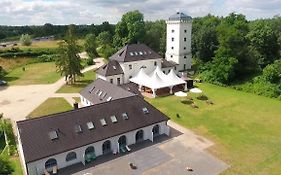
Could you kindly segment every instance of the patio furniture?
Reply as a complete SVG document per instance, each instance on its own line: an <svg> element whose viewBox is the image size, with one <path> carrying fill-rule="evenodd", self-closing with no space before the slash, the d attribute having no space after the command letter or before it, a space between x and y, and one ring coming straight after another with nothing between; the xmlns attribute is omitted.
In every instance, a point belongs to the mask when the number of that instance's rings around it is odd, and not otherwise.
<svg viewBox="0 0 281 175"><path fill-rule="evenodd" d="M53 175L56 175L57 173L58 168L59 167L55 166L53 168L52 174L53 172Z"/></svg>
<svg viewBox="0 0 281 175"><path fill-rule="evenodd" d="M128 146L127 144L125 147L126 148L129 153L131 150Z"/></svg>

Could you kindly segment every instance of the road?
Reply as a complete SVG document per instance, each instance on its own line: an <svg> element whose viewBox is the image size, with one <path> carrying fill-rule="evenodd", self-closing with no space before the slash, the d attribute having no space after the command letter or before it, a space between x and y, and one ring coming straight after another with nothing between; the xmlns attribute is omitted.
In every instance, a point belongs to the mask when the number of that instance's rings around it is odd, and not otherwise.
<svg viewBox="0 0 281 175"><path fill-rule="evenodd" d="M55 96L55 92L61 87L65 84L64 78L62 78L53 84L43 85L34 85L16 86L0 87L0 113L4 113L4 117L12 119L14 121L24 120L27 115L35 109L48 98ZM87 67L81 71L83 73L87 71L92 70L98 68L104 64L103 60L100 58L93 60L97 63L95 65Z"/></svg>

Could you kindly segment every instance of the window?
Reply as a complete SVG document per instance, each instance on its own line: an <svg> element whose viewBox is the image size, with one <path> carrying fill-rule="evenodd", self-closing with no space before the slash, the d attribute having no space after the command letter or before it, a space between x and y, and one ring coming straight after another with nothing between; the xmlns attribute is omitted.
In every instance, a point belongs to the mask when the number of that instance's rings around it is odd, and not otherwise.
<svg viewBox="0 0 281 175"><path fill-rule="evenodd" d="M138 55L138 52L135 52L135 55Z"/></svg>
<svg viewBox="0 0 281 175"><path fill-rule="evenodd" d="M53 140L58 139L58 135L56 131L51 131L50 133L49 131L49 136L51 140Z"/></svg>
<svg viewBox="0 0 281 175"><path fill-rule="evenodd" d="M175 47L171 47L172 51L174 48Z"/></svg>
<svg viewBox="0 0 281 175"><path fill-rule="evenodd" d="M129 69L131 70L132 69L132 65L129 65Z"/></svg>
<svg viewBox="0 0 281 175"><path fill-rule="evenodd" d="M186 47L184 47L184 50L186 50Z"/></svg>
<svg viewBox="0 0 281 175"><path fill-rule="evenodd" d="M143 108L142 109L143 113L145 114L149 114L149 112L147 108L145 107Z"/></svg>
<svg viewBox="0 0 281 175"><path fill-rule="evenodd" d="M184 30L184 33L187 33L187 30Z"/></svg>
<svg viewBox="0 0 281 175"><path fill-rule="evenodd" d="M122 113L122 116L124 120L128 120L129 119L127 113Z"/></svg>
<svg viewBox="0 0 281 175"><path fill-rule="evenodd" d="M106 126L107 124L105 119L104 118L100 119L100 121L102 126Z"/></svg>
<svg viewBox="0 0 281 175"><path fill-rule="evenodd" d="M133 76L129 76L129 79L133 78L131 77Z"/></svg>
<svg viewBox="0 0 281 175"><path fill-rule="evenodd" d="M131 55L129 56L134 56L134 53L132 52L128 53Z"/></svg>
<svg viewBox="0 0 281 175"><path fill-rule="evenodd" d="M71 152L69 153L68 153L66 157L66 161L71 161L76 159L77 157L76 153L75 152Z"/></svg>
<svg viewBox="0 0 281 175"><path fill-rule="evenodd" d="M184 64L184 70L186 70L186 64Z"/></svg>
<svg viewBox="0 0 281 175"><path fill-rule="evenodd" d="M173 58L173 55L169 56L172 58Z"/></svg>
<svg viewBox="0 0 281 175"><path fill-rule="evenodd" d="M113 69L116 70L116 66L113 66Z"/></svg>
<svg viewBox="0 0 281 175"><path fill-rule="evenodd" d="M157 62L155 60L154 65L155 66L157 66Z"/></svg>
<svg viewBox="0 0 281 175"><path fill-rule="evenodd" d="M49 160L45 162L45 169L47 169L57 166L57 162L56 159L52 159L54 158L50 159Z"/></svg>
<svg viewBox="0 0 281 175"><path fill-rule="evenodd" d="M87 122L87 128L90 130L94 129L94 126L93 122Z"/></svg>
<svg viewBox="0 0 281 175"><path fill-rule="evenodd" d="M113 84L113 79L110 79L110 83Z"/></svg>
<svg viewBox="0 0 281 175"><path fill-rule="evenodd" d="M117 78L117 85L120 85L120 78Z"/></svg>
<svg viewBox="0 0 281 175"><path fill-rule="evenodd" d="M174 41L174 38L172 37L171 41Z"/></svg>
<svg viewBox="0 0 281 175"><path fill-rule="evenodd" d="M174 70L176 70L176 67L174 67Z"/></svg>
<svg viewBox="0 0 281 175"><path fill-rule="evenodd" d="M107 99L107 101L111 101L112 97L110 95Z"/></svg>
<svg viewBox="0 0 281 175"><path fill-rule="evenodd" d="M184 38L185 43L186 42L186 38Z"/></svg>
<svg viewBox="0 0 281 175"><path fill-rule="evenodd" d="M184 56L185 59L188 57Z"/></svg>
<svg viewBox="0 0 281 175"><path fill-rule="evenodd" d="M172 30L172 33L176 32L174 31L176 30Z"/></svg>
<svg viewBox="0 0 281 175"><path fill-rule="evenodd" d="M117 119L115 115L114 115L110 117L112 122L113 123L117 123Z"/></svg>
<svg viewBox="0 0 281 175"><path fill-rule="evenodd" d="M165 74L166 74L164 70L163 72Z"/></svg>
<svg viewBox="0 0 281 175"><path fill-rule="evenodd" d="M77 124L77 126L76 124L74 128L76 133L81 133L82 131L82 130L81 126Z"/></svg>

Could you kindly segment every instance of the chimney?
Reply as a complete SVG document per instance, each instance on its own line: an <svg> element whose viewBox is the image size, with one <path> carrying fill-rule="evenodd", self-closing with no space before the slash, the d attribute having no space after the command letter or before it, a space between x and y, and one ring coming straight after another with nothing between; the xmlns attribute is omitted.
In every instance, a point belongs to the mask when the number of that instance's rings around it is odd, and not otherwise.
<svg viewBox="0 0 281 175"><path fill-rule="evenodd" d="M74 103L73 104L74 109L78 109L79 107L78 108L78 103L76 102Z"/></svg>

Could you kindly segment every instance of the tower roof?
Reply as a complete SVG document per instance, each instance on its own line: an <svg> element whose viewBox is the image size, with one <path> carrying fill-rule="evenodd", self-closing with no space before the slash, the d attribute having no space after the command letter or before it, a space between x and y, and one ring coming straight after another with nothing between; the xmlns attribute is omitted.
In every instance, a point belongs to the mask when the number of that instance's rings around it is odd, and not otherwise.
<svg viewBox="0 0 281 175"><path fill-rule="evenodd" d="M177 12L177 13L169 17L170 22L171 21L186 20L192 20L192 17L185 14L181 12Z"/></svg>

